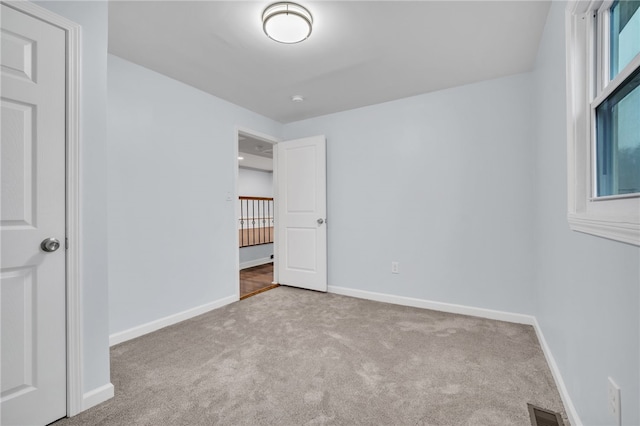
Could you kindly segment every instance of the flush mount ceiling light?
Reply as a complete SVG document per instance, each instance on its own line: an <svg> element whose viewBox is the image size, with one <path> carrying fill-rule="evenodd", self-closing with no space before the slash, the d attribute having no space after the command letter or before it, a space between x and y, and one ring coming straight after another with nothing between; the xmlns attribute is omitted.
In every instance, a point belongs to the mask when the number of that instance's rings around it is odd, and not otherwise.
<svg viewBox="0 0 640 426"><path fill-rule="evenodd" d="M300 95L294 95L292 96L291 97L291 101L296 102L294 103L299 103L304 101L304 97Z"/></svg>
<svg viewBox="0 0 640 426"><path fill-rule="evenodd" d="M308 38L312 31L313 18L310 12L305 8L295 3L287 2L279 2L270 5L264 11L262 17L263 25L263 29L266 35L277 42L288 44L292 44L300 42Z"/></svg>

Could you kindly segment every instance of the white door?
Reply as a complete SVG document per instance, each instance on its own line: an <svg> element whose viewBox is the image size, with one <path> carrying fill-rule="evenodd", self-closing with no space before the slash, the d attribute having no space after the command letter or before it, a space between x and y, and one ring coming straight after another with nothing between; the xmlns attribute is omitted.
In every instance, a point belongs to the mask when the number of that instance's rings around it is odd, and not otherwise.
<svg viewBox="0 0 640 426"><path fill-rule="evenodd" d="M65 31L25 14L3 4L1 8L1 51L0 55L1 93L1 188L0 227L1 249L0 259L1 347L1 425L44 425L65 416L66 410L65 231ZM53 240L41 247L47 238L59 240L59 249Z"/></svg>
<svg viewBox="0 0 640 426"><path fill-rule="evenodd" d="M327 236L326 213L326 143L324 135L277 143L277 185L278 189L276 201L278 212L278 223L276 227L278 231L278 283L286 285L326 292L327 288Z"/></svg>

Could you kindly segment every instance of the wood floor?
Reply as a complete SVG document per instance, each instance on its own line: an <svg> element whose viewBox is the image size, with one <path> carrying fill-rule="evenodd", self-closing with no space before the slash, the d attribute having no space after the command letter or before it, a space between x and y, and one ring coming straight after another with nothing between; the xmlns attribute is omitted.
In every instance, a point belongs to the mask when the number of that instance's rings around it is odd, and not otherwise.
<svg viewBox="0 0 640 426"><path fill-rule="evenodd" d="M240 298L241 300L259 293L278 287L278 284L273 284L273 263L266 264L241 270L240 273Z"/></svg>

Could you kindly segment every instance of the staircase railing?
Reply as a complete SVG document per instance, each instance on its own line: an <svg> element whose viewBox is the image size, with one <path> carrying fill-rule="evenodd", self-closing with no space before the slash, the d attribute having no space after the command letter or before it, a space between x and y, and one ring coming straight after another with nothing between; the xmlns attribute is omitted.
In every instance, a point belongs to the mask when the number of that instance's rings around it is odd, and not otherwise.
<svg viewBox="0 0 640 426"><path fill-rule="evenodd" d="M274 221L273 217L274 209L274 203L273 198L265 197L239 196L240 208L240 217L238 221L239 243L239 247L245 247L273 243L273 229Z"/></svg>

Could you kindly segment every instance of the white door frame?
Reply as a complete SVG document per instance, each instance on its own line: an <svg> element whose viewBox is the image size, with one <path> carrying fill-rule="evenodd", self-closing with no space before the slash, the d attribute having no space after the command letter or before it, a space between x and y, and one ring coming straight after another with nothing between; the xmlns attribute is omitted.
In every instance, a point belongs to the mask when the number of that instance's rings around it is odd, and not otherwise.
<svg viewBox="0 0 640 426"><path fill-rule="evenodd" d="M80 214L80 140L80 65L81 26L44 8L24 0L3 2L3 4L23 13L62 29L66 35L66 189L66 237L67 241L66 260L66 330L67 380L67 416L73 416L83 410L82 327L81 261L80 245L81 241Z"/></svg>
<svg viewBox="0 0 640 426"><path fill-rule="evenodd" d="M237 231L237 219L240 214L237 201L239 196L238 182L239 168L239 162L238 158L239 152L238 144L239 140L239 133L247 134L254 138L258 139L270 144L274 145L272 163L273 161L273 198L277 201L277 158L275 146L280 140L272 136L239 126L236 126L234 137L234 161L236 166L234 171L235 175L234 202L234 225L236 230L235 235L235 241L236 271L240 271L239 246L239 234ZM274 234L273 232L274 255L277 253L278 245L277 233L278 219L277 209L274 206ZM236 276L236 299L240 301L240 279L239 272ZM276 266L278 261L277 256L274 256L274 263L273 282L278 283L278 274Z"/></svg>

